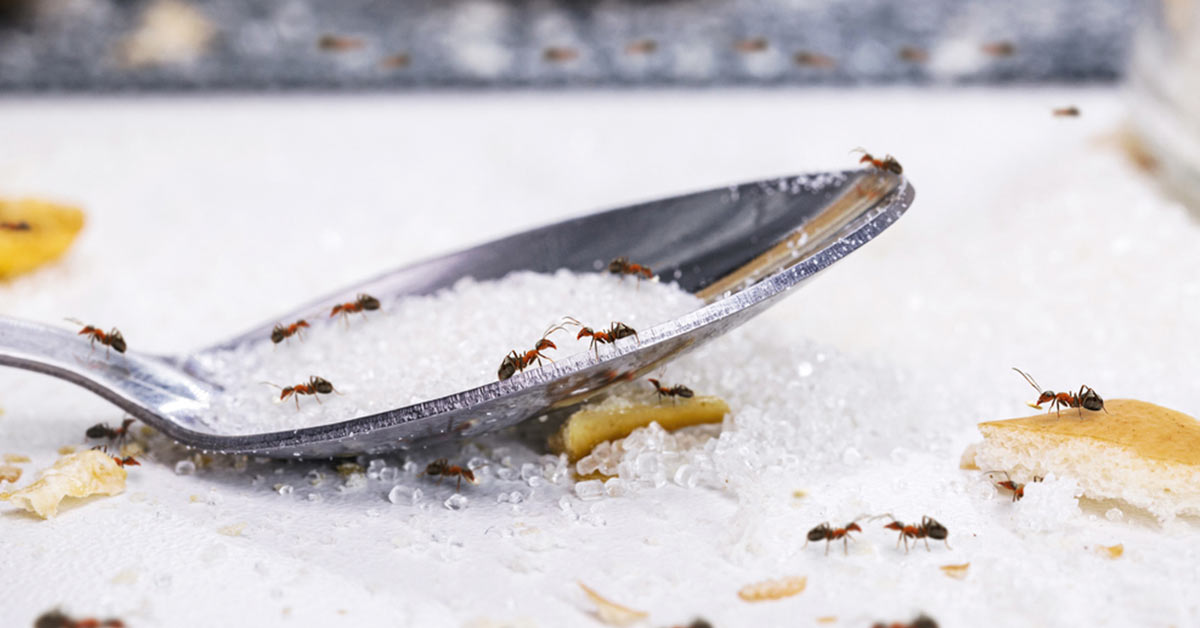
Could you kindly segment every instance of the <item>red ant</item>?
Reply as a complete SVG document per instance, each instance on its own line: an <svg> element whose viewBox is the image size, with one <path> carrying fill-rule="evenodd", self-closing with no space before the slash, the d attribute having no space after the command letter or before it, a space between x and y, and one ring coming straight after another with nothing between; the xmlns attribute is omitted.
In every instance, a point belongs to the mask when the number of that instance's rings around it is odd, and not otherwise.
<svg viewBox="0 0 1200 628"><path fill-rule="evenodd" d="M818 53L806 51L799 51L793 57L793 61L798 65L806 67L828 69L836 66L836 61L831 57Z"/></svg>
<svg viewBox="0 0 1200 628"><path fill-rule="evenodd" d="M915 539L921 539L926 543L927 550L930 550L927 539L944 540L948 549L948 530L941 524L931 517L923 516L920 525L907 525L897 520L890 514L880 515L892 518L892 522L883 526L887 529L899 531L898 548L902 540L907 554L908 550L908 539L913 539L915 544Z"/></svg>
<svg viewBox="0 0 1200 628"><path fill-rule="evenodd" d="M1009 57L1016 53L1016 45L1007 41L988 42L981 46L981 50L986 54L993 57Z"/></svg>
<svg viewBox="0 0 1200 628"><path fill-rule="evenodd" d="M354 301L340 304L334 306L331 311L330 318L338 315L339 313L348 318L349 313L364 313L364 311L371 311L378 310L381 306L379 300L367 294L359 293Z"/></svg>
<svg viewBox="0 0 1200 628"><path fill-rule="evenodd" d="M280 401L284 400L290 396L294 395L297 410L299 410L299 395L312 395L320 404L319 394L339 393L329 381L314 375L309 378L308 383L302 383L291 386L283 387L267 382L261 382L281 389Z"/></svg>
<svg viewBox="0 0 1200 628"><path fill-rule="evenodd" d="M821 524L808 531L806 543L804 545L805 548L809 542L814 542L822 540L826 540L826 546L825 555L829 554L828 553L830 542L839 539L843 540L844 549L844 553L848 553L848 545L847 541L851 539L849 535L852 531L863 532L855 520L844 527L838 528L834 528L827 522Z"/></svg>
<svg viewBox="0 0 1200 628"><path fill-rule="evenodd" d="M1052 109L1053 116L1058 117L1078 117L1080 114L1080 110L1074 106L1069 106L1065 107Z"/></svg>
<svg viewBox="0 0 1200 628"><path fill-rule="evenodd" d="M554 361L540 352L550 349L557 349L557 346L547 337L556 330L564 329L562 325L555 325L545 331L541 339L537 342L532 350L526 351L523 355L515 350L511 351L504 359L498 370L498 378L502 381L511 377L517 372L523 371L536 361L540 368L542 358Z"/></svg>
<svg viewBox="0 0 1200 628"><path fill-rule="evenodd" d="M887 624L880 622L873 624L872 628L938 628L936 621L922 613L910 623L894 622Z"/></svg>
<svg viewBox="0 0 1200 628"><path fill-rule="evenodd" d="M544 49L543 54L543 59L548 62L563 63L575 60L579 57L579 53L575 48L556 46L551 46Z"/></svg>
<svg viewBox="0 0 1200 628"><path fill-rule="evenodd" d="M631 263L626 257L618 257L608 264L608 273L620 275L637 275L639 279L643 277L648 279L653 276L653 272L649 267L635 263Z"/></svg>
<svg viewBox="0 0 1200 628"><path fill-rule="evenodd" d="M927 51L921 48L909 46L905 46L900 49L898 55L901 60L911 63L919 64L928 61L929 55Z"/></svg>
<svg viewBox="0 0 1200 628"><path fill-rule="evenodd" d="M583 325L577 320L571 317L565 317L566 321L579 326L580 330L577 335L577 340L587 336L592 338L588 349L595 349L598 358L599 344L614 344L617 340L631 336L638 337L637 331L631 327L621 322L612 322L609 328L596 331L589 327Z"/></svg>
<svg viewBox="0 0 1200 628"><path fill-rule="evenodd" d="M681 385L677 385L669 388L661 385L658 379L648 378L648 381L653 385L660 401L665 395L670 397L692 398L695 393L688 387Z"/></svg>
<svg viewBox="0 0 1200 628"><path fill-rule="evenodd" d="M43 614L35 620L34 628L125 628L123 620L113 618L102 620L87 618L76 620L56 609Z"/></svg>
<svg viewBox="0 0 1200 628"><path fill-rule="evenodd" d="M21 220L22 221L14 222L0 221L0 231L31 231L32 227L27 221Z"/></svg>
<svg viewBox="0 0 1200 628"><path fill-rule="evenodd" d="M420 475L438 476L438 484L443 477L458 476L456 488L457 493L461 488L461 483L464 477L472 484L476 483L476 479L472 470L456 465L450 465L447 459L443 458L439 458L428 465Z"/></svg>
<svg viewBox="0 0 1200 628"><path fill-rule="evenodd" d="M77 335L86 335L90 337L91 345L94 351L94 344L97 342L122 354L126 351L126 343L124 337L116 327L112 328L110 332L106 333L99 328L91 325L87 325L76 319L68 318L64 320L81 325L85 325ZM109 352L106 348L106 356Z"/></svg>
<svg viewBox="0 0 1200 628"><path fill-rule="evenodd" d="M110 441L115 441L118 445L129 434L129 426L136 420L132 418L123 419L122 425L118 428L112 428L104 423L99 423L87 429L86 433L86 437L92 439L106 439Z"/></svg>
<svg viewBox="0 0 1200 628"><path fill-rule="evenodd" d="M1012 501L1015 502L1020 500L1024 497L1025 483L1020 483L1012 480L1007 471L989 471L984 474L989 476L998 473L1003 473L1007 479L1005 481L995 482L996 486L1012 492ZM1043 478L1039 476L1034 476L1032 482L1041 482Z"/></svg>
<svg viewBox="0 0 1200 628"><path fill-rule="evenodd" d="M896 174L902 174L903 170L902 166L895 158L890 155L886 155L883 159L877 159L863 148L857 148L850 152L861 152L863 155L858 163L867 163L879 170L884 170L892 172Z"/></svg>
<svg viewBox="0 0 1200 628"><path fill-rule="evenodd" d="M132 466L141 466L139 462L132 456L127 456L123 457L112 456L113 459L116 464L121 467Z"/></svg>
<svg viewBox="0 0 1200 628"><path fill-rule="evenodd" d="M1039 391L1039 397L1035 403L1027 403L1030 407L1041 410L1041 403L1050 402L1050 409L1055 410L1061 417L1061 407L1072 407L1078 409L1080 418L1082 418L1082 409L1087 409L1091 411L1098 411L1102 410L1107 413L1103 400L1090 386L1082 385L1077 393L1062 392L1058 393L1042 389L1030 375L1014 367L1014 371L1018 372L1035 390Z"/></svg>
<svg viewBox="0 0 1200 628"><path fill-rule="evenodd" d="M270 337L272 342L277 344L290 337L296 335L301 338L303 337L298 335L301 331L301 328L308 328L311 326L303 318L287 326L278 323L273 329Z"/></svg>
<svg viewBox="0 0 1200 628"><path fill-rule="evenodd" d="M737 41L734 46L736 51L744 53L753 53L765 51L769 47L769 43L767 39L763 37L756 37Z"/></svg>

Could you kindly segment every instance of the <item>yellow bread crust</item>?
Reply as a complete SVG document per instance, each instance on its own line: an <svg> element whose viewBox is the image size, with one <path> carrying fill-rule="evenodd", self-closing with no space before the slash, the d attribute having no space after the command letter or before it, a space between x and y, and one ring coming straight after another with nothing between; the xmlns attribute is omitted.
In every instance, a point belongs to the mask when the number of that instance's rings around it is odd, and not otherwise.
<svg viewBox="0 0 1200 628"><path fill-rule="evenodd" d="M725 401L715 396L704 396L676 402L666 401L632 405L616 408L593 408L585 407L572 415L564 424L561 430L551 438L550 446L556 453L566 453L571 461L584 457L602 442L623 438L636 429L656 422L666 430L674 430L693 425L721 422L730 409Z"/></svg>

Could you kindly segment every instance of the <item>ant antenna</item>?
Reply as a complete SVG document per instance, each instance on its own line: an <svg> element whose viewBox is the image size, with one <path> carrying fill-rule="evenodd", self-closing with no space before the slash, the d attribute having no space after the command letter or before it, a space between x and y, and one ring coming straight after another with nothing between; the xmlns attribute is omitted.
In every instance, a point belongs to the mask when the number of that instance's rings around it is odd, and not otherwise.
<svg viewBox="0 0 1200 628"><path fill-rule="evenodd" d="M1043 390L1036 382L1031 375L1028 374L1013 366L1013 370L1019 373L1039 394L1043 392Z"/></svg>

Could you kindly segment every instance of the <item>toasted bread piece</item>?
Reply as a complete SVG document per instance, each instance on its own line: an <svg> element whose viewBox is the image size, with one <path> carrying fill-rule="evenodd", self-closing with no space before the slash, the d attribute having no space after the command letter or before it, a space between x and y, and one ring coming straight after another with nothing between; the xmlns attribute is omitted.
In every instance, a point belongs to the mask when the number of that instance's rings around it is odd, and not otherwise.
<svg viewBox="0 0 1200 628"><path fill-rule="evenodd" d="M1023 418L982 423L978 426L986 440L976 449L975 462L980 469L1006 470L1019 482L1050 474L1075 478L1086 497L1102 499L1115 498L1149 511L1161 519L1169 519L1180 514L1200 515L1200 422L1186 414L1137 400L1115 399L1106 401L1107 412L1071 409Z"/></svg>
<svg viewBox="0 0 1200 628"><path fill-rule="evenodd" d="M13 201L0 199L0 239L0 279L6 279L32 270L59 257L67 250L84 224L84 213L77 208L30 199Z"/></svg>
<svg viewBox="0 0 1200 628"><path fill-rule="evenodd" d="M624 438L636 429L656 422L666 430L675 430L683 427L708 423L720 423L729 411L728 405L721 398L713 396L702 396L677 402L634 403L611 406L586 406L569 417L560 431L550 438L550 448L557 453L566 453L572 462L584 457L602 442Z"/></svg>

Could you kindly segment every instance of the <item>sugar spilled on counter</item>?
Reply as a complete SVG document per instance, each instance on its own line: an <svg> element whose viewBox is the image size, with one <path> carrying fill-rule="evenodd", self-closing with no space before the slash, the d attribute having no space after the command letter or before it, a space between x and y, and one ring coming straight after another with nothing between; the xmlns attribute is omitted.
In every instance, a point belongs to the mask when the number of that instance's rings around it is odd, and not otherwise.
<svg viewBox="0 0 1200 628"><path fill-rule="evenodd" d="M518 271L496 281L459 280L450 288L431 295L408 297L382 302L380 309L329 321L309 321L312 327L276 346L264 337L262 342L222 352L205 359L205 366L226 390L218 400L212 421L236 433L255 433L327 424L394 409L466 390L497 381L497 369L510 350L529 351L547 329L571 316L599 330L618 320L640 331L700 308L702 302L674 284L624 278L602 273L578 273L562 270L550 275ZM338 394L321 395L320 404L308 396L279 403L280 390L262 382L282 387L306 382L314 375L331 382ZM588 338L577 340L573 328L552 336L558 348L545 353L556 360L589 350Z"/></svg>

